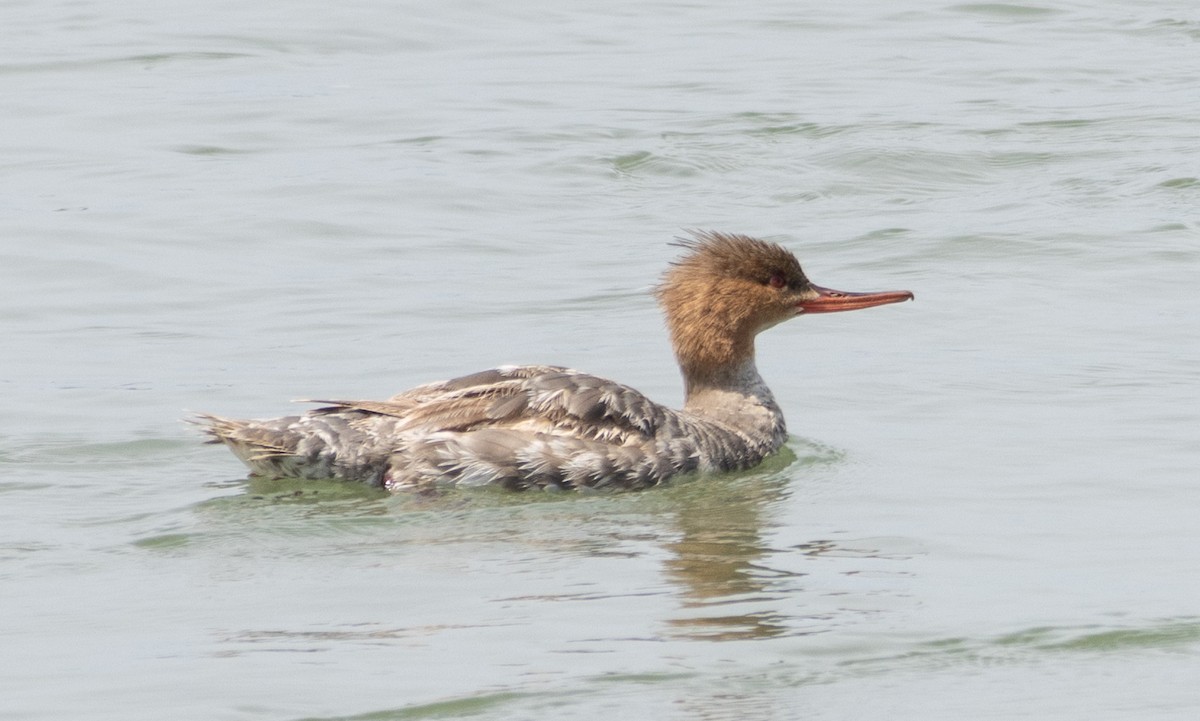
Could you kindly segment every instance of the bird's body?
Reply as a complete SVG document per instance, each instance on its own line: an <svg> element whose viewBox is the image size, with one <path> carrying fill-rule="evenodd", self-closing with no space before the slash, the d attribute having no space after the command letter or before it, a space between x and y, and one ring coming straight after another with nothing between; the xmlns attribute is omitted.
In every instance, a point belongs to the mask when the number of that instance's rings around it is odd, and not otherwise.
<svg viewBox="0 0 1200 721"><path fill-rule="evenodd" d="M852 309L911 299L912 293L845 294L809 284L793 255L778 245L736 235L701 233L681 244L690 251L669 270L658 290L687 389L684 409L668 409L628 386L569 369L552 366L508 366L414 388L384 401L318 401L322 407L298 416L248 421L200 416L213 443L225 443L255 474L275 477L330 478L359 481L393 490L424 489L445 485L498 486L510 489L645 488L681 473L738 470L752 467L780 448L787 436L782 412L754 365L753 338L758 332L801 313Z"/></svg>

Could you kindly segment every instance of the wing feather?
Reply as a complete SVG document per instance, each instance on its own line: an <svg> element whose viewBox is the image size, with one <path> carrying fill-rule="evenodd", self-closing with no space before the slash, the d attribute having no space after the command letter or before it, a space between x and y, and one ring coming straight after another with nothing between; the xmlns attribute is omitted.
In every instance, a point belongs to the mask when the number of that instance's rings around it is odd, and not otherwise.
<svg viewBox="0 0 1200 721"><path fill-rule="evenodd" d="M507 366L417 387L384 401L356 400L314 400L327 406L314 412L358 411L367 414L391 416L400 419L395 428L396 432L468 431L492 427L524 428L543 433L561 434L613 443L623 443L633 436L652 438L671 412L629 387L602 378L555 366Z"/></svg>

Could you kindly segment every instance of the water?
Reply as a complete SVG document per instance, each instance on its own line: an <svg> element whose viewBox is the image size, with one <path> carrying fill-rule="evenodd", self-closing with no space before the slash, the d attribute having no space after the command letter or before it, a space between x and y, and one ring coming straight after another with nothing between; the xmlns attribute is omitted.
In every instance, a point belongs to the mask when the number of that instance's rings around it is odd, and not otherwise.
<svg viewBox="0 0 1200 721"><path fill-rule="evenodd" d="M0 332L0 641L2 718L330 719L883 718L1193 719L1200 708L1200 526L1195 521L1200 443L1200 341L1193 309L1200 250L1199 18L1177 3L670 3L126 3L9 2L0 12ZM796 321L761 338L758 364L787 412L793 436L786 455L753 472L630 495L389 497L349 485L247 481L237 462L178 421L188 410L261 417L289 412L292 397L381 397L418 383L509 362L559 362L627 382L671 404L682 395L649 288L675 251L665 243L687 226L759 234L793 247L816 282L850 290L912 288L917 303Z"/></svg>

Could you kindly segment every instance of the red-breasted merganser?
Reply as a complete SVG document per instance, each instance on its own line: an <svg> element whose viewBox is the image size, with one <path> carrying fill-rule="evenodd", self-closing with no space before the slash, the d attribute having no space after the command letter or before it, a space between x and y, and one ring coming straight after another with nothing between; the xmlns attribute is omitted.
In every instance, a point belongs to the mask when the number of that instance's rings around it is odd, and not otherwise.
<svg viewBox="0 0 1200 721"><path fill-rule="evenodd" d="M684 380L686 399L682 411L661 406L628 386L566 368L550 366L505 366L446 381L422 385L383 401L313 401L326 405L301 415L267 420L232 420L204 414L199 420L214 443L224 443L257 475L272 477L331 478L363 482L395 491L446 486L498 486L509 489L645 488L682 473L727 471L751 468L781 447L787 437L783 413L755 367L754 338L759 332L799 315L860 309L913 299L911 291L848 293L815 286L807 279L794 255L779 245L741 235L699 231L677 244L687 251L665 274L656 291Z"/></svg>

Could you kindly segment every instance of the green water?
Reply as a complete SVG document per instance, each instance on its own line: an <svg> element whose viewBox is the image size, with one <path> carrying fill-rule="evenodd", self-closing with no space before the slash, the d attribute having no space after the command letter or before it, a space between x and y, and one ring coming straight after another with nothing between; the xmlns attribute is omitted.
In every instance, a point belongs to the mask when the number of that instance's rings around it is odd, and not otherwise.
<svg viewBox="0 0 1200 721"><path fill-rule="evenodd" d="M1176 4L697 3L181 4L12 2L0 10L0 185L0 646L0 719L352 719L1193 719L1200 708L1199 568L1200 348L1192 303L1200 259L1198 22ZM558 363L620 380L672 405L683 395L650 289L673 255L670 238L693 226L762 235L793 248L816 283L849 290L912 288L917 302L790 323L761 336L757 362L789 418L789 451L758 470L635 494L514 496L483 492L400 498L349 485L257 480L178 420L197 410L250 418L295 412L290 398L382 398L415 384L507 363Z"/></svg>

